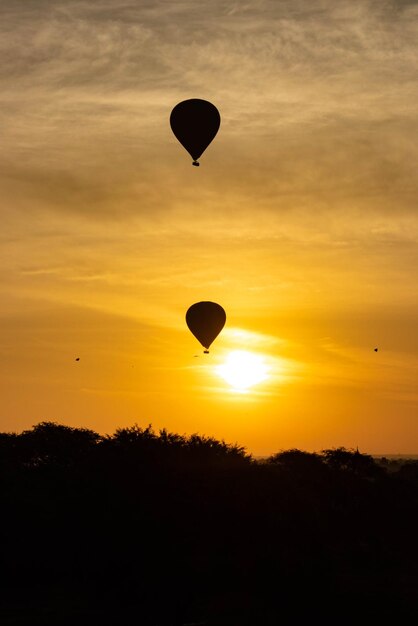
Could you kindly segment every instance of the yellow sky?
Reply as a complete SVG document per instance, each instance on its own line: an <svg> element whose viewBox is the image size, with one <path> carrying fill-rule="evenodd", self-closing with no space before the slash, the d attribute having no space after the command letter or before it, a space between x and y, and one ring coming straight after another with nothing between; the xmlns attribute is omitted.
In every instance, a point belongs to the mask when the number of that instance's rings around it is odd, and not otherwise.
<svg viewBox="0 0 418 626"><path fill-rule="evenodd" d="M314 450L343 445L374 453L418 452L418 295L417 138L418 2L410 1L261 0L252 2L207 1L49 0L3 1L0 18L0 203L2 220L0 282L0 430L20 430L45 419L107 432L135 422L184 433L198 432L240 442L257 455L292 447ZM221 130L196 167L169 130L169 112L178 101L193 97L211 100L222 116ZM232 350L241 349L261 355L269 367L269 378L244 394L236 393L215 371ZM206 357L184 323L187 307L201 299L219 302L227 312L227 325Z"/></svg>

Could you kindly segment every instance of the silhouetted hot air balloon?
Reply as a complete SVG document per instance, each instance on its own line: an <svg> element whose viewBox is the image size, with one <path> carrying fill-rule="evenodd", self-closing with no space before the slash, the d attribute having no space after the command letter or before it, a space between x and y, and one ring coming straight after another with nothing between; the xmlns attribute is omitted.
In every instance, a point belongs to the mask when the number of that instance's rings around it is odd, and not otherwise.
<svg viewBox="0 0 418 626"><path fill-rule="evenodd" d="M205 349L204 353L209 353L209 347L224 327L226 320L226 314L223 308L218 304L208 301L204 301L193 304L186 313L186 322L189 329L202 345Z"/></svg>
<svg viewBox="0 0 418 626"><path fill-rule="evenodd" d="M220 115L218 109L208 101L200 99L188 99L177 104L172 111L170 117L170 123L172 131L178 140L193 158L193 165L199 166L198 160L199 158L217 134L220 124Z"/></svg>

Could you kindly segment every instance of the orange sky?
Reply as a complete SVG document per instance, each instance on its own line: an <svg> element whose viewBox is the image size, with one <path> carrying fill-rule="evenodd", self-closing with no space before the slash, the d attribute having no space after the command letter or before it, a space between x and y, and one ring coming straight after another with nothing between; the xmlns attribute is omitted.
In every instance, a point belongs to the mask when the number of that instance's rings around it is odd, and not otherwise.
<svg viewBox="0 0 418 626"><path fill-rule="evenodd" d="M417 113L418 3L413 1L260 0L252 3L222 1L26 0L25 4L4 0L1 10L0 127L1 252L0 283L0 430L21 430L45 419L106 432L135 423L186 433L198 432L238 442L257 455L292 447L313 450L342 445L373 453L418 453L418 320ZM222 116L221 130L196 167L169 130L169 112L178 101L193 97L211 100ZM206 357L185 324L184 315L191 303L202 300L220 302L227 312L227 325ZM269 368L269 378L244 394L235 392L215 370L237 348L261 355Z"/></svg>

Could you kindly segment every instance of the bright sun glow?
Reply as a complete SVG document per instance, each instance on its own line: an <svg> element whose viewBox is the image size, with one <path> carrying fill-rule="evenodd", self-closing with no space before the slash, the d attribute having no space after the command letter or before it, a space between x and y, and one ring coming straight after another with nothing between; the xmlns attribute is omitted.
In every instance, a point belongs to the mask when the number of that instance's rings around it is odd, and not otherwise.
<svg viewBox="0 0 418 626"><path fill-rule="evenodd" d="M245 351L232 351L228 356L225 362L221 365L217 367L217 372L225 381L229 383L234 390L244 392L251 387L265 380L268 376L268 368L261 356Z"/></svg>

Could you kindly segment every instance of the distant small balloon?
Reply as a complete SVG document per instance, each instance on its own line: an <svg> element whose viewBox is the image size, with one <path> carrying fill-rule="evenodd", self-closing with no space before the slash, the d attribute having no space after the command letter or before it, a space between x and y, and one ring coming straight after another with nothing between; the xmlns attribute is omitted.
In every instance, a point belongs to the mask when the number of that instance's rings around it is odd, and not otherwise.
<svg viewBox="0 0 418 626"><path fill-rule="evenodd" d="M76 361L80 361L80 358L78 357L74 360Z"/></svg>
<svg viewBox="0 0 418 626"><path fill-rule="evenodd" d="M221 118L218 109L213 104L205 100L199 99L190 99L178 103L173 109L170 116L170 123L172 131L178 140L189 153L193 157L193 166L199 166L198 160L203 153L214 138L219 130Z"/></svg>
<svg viewBox="0 0 418 626"><path fill-rule="evenodd" d="M377 347L373 349L375 350L373 351L378 352L378 348Z"/></svg>
<svg viewBox="0 0 418 626"><path fill-rule="evenodd" d="M224 327L226 320L226 314L224 310L219 304L208 301L203 301L194 304L186 311L186 322L189 329L205 349L204 352L205 354L209 353L209 347Z"/></svg>

